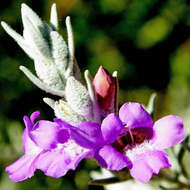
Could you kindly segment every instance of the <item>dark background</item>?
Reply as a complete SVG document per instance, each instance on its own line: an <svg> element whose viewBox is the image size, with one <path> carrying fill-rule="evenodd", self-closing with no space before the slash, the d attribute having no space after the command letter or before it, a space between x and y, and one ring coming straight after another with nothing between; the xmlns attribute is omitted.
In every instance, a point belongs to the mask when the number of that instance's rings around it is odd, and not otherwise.
<svg viewBox="0 0 190 190"><path fill-rule="evenodd" d="M6 22L19 33L23 32L20 9L21 3L25 3L29 6L45 21L49 23L49 16L50 8L53 2L57 4L60 26L60 33L66 38L65 19L67 15L71 16L72 23L75 37L76 57L82 72L88 68L91 72L93 76L100 65L102 65L110 72L117 70L120 83L120 104L129 101L137 101L141 103L146 104L152 92L157 92L156 108L154 120L166 114L177 114L183 117L184 121L188 125L189 119L188 119L190 100L190 82L190 5L189 1L181 0L67 0L57 0L53 1L43 0L36 1L28 0L23 1L19 0L6 0L3 5L0 5L0 19ZM93 160L83 161L79 166L76 172L71 171L64 177L60 179L54 179L46 176L41 172L37 172L33 178L19 183L14 183L9 180L7 175L4 171L5 167L17 159L22 153L22 141L21 137L24 126L22 121L23 115L27 115L36 110L40 110L42 119L46 119L50 120L55 117L53 111L42 100L43 97L49 97L51 96L40 90L31 83L18 68L21 64L34 71L33 62L24 53L12 38L0 27L0 190L10 190L33 189L37 190L48 189L56 190L91 189L101 189L100 187L96 188L87 184L90 179L89 171L100 169Z"/></svg>

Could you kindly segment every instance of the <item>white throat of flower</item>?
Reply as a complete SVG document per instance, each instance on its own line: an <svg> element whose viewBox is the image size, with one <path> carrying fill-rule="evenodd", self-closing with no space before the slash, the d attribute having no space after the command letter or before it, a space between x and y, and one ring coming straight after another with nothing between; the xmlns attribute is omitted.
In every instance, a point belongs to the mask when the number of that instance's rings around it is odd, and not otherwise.
<svg viewBox="0 0 190 190"><path fill-rule="evenodd" d="M89 150L78 145L72 140L71 139L66 142L67 143L62 144L58 144L57 148L60 149L64 148L64 151L69 154L71 158L74 158L80 155L81 155L86 152L89 151Z"/></svg>
<svg viewBox="0 0 190 190"><path fill-rule="evenodd" d="M152 150L154 149L152 145L150 144L148 140L146 140L140 144L136 144L135 146L130 149L128 148L129 149L125 149L124 154L132 161L133 161L136 155L145 153L146 152L148 151L146 150Z"/></svg>

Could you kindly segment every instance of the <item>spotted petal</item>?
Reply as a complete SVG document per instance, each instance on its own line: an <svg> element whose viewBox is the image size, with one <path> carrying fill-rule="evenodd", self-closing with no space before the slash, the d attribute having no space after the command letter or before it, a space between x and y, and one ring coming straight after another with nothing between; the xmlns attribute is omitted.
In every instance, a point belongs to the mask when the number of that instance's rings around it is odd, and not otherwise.
<svg viewBox="0 0 190 190"><path fill-rule="evenodd" d="M42 120L40 121L39 121L34 125L33 129L29 131L29 134L31 138L36 144L38 146L46 150L48 149L55 148L57 145L57 143L62 143L66 142L69 138L69 135L68 130L60 128L60 126L56 123L48 121Z"/></svg>

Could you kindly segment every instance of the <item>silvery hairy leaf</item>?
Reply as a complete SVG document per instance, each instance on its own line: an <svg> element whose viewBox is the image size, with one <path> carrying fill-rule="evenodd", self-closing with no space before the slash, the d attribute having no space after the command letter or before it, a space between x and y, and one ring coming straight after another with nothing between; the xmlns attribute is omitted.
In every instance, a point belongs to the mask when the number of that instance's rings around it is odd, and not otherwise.
<svg viewBox="0 0 190 190"><path fill-rule="evenodd" d="M67 80L65 91L66 96L66 100L71 107L75 112L88 118L88 119L92 119L93 113L92 102L88 92L86 88L77 80L73 77L69 77Z"/></svg>
<svg viewBox="0 0 190 190"><path fill-rule="evenodd" d="M78 114L71 108L72 107L68 105L68 103L61 99L57 101L55 101L49 98L44 98L43 100L51 107L52 107L53 110L54 108L55 115L56 117L61 119L73 125L74 125L80 122L85 121L88 119L83 116Z"/></svg>
<svg viewBox="0 0 190 190"><path fill-rule="evenodd" d="M30 8L26 5L22 4L21 10L22 16L23 28L23 36L20 35L4 22L1 22L2 26L5 30L18 44L25 52L30 58L34 60L34 64L37 77L25 68L24 67L20 67L33 83L43 90L49 93L63 97L65 93L65 89L66 81L69 76L74 76L78 80L80 80L80 72L74 57L74 44L73 37L72 28L69 17L66 18L66 24L68 35L68 46L62 37L57 31L58 27L58 21L56 7L55 3L52 5L49 25L41 20L39 16Z"/></svg>

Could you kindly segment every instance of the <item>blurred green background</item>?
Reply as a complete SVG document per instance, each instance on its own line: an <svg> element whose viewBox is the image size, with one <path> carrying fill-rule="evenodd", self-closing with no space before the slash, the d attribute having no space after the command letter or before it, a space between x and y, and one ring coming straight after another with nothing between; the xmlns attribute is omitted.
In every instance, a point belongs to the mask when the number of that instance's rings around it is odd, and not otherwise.
<svg viewBox="0 0 190 190"><path fill-rule="evenodd" d="M76 54L76 58L82 71L88 68L91 72L93 76L100 65L102 65L110 72L117 70L120 83L120 105L127 101L137 101L141 103L146 104L152 92L157 92L156 107L154 118L155 120L167 114L177 114L183 117L187 132L189 131L190 117L190 1L180 0L53 0L41 0L37 1L27 0L6 0L0 7L0 20L6 21L16 30L22 34L22 26L20 9L21 3L25 3L31 7L42 19L48 22L49 18L50 8L53 2L57 4L60 26L60 32L66 39L65 16L71 15L75 38ZM22 119L23 115L27 115L36 110L40 110L42 119L47 119L51 120L54 116L53 111L42 100L43 97L52 97L41 91L30 82L18 68L22 64L34 71L32 60L30 60L13 40L7 34L0 26L0 190L17 190L28 189L43 190L47 189L56 190L87 190L104 189L100 187L87 186L90 179L89 171L100 169L93 160L82 161L79 166L76 172L71 171L64 177L60 179L55 179L45 176L42 172L38 171L35 176L28 180L18 183L14 183L9 180L7 173L4 172L4 168L23 154L22 149L22 141L21 137L24 127Z"/></svg>

